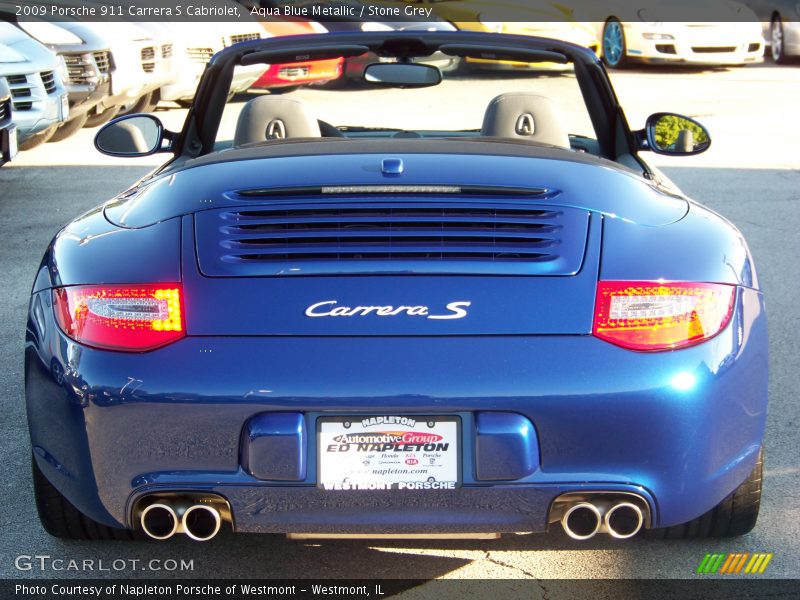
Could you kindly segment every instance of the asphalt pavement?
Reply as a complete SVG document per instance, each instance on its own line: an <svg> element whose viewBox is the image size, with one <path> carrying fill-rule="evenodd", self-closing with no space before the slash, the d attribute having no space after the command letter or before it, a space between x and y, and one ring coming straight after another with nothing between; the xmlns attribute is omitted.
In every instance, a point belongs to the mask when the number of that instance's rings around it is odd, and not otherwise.
<svg viewBox="0 0 800 600"><path fill-rule="evenodd" d="M180 536L163 543L137 542L72 542L50 538L39 526L33 501L29 469L29 451L23 392L23 343L28 294L36 268L47 243L62 224L127 187L161 160L157 157L127 161L102 157L91 148L92 130L83 130L66 142L51 144L20 155L18 160L0 170L0 352L7 366L0 371L0 401L2 408L0 483L3 498L0 577L174 577L365 578L543 579L568 578L690 578L706 552L774 552L774 557L764 577L797 578L800 574L800 445L798 441L800 379L796 349L800 348L798 242L800 226L800 116L796 107L800 92L800 66L778 67L767 64L739 69L706 71L670 69L659 72L644 69L613 74L613 80L633 127L641 127L646 116L659 110L675 110L699 118L712 130L712 149L702 156L680 159L652 158L685 192L727 217L743 231L754 255L767 304L770 334L770 405L766 438L766 466L761 514L757 527L747 536L732 539L687 541L635 539L620 542L602 536L583 543L572 541L558 530L546 535L508 536L496 541L354 541L290 542L279 536L225 534L202 546ZM40 555L92 563L93 569L43 571L35 560L30 569L17 557ZM172 129L180 126L185 110L158 111ZM515 89L514 75L488 79L489 88ZM328 91L302 90L294 94L310 101L324 101ZM167 570L168 560L184 561L187 570ZM458 102L442 88L435 102ZM412 598L426 597L425 586L405 593Z"/></svg>

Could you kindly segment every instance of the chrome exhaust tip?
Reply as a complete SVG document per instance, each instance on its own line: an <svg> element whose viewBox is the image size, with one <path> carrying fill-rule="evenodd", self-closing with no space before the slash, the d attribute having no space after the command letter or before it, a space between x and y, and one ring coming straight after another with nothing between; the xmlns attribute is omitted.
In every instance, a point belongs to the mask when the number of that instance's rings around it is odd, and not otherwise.
<svg viewBox="0 0 800 600"><path fill-rule="evenodd" d="M593 504L586 502L580 502L567 509L561 520L562 527L568 536L576 540L586 540L592 538L599 531L603 521L599 508Z"/></svg>
<svg viewBox="0 0 800 600"><path fill-rule="evenodd" d="M140 524L142 529L149 537L159 540L165 540L170 538L177 532L179 525L179 519L173 508L168 505L160 503L155 503L148 506L141 512L140 519Z"/></svg>
<svg viewBox="0 0 800 600"><path fill-rule="evenodd" d="M640 530L645 522L641 508L635 504L628 502L623 502L613 505L605 514L604 521L607 532L613 537L619 539L627 539L636 535Z"/></svg>
<svg viewBox="0 0 800 600"><path fill-rule="evenodd" d="M196 541L207 541L215 537L220 530L222 521L220 513L214 506L207 504L195 504L186 509L182 518L182 527L185 534L190 538Z"/></svg>

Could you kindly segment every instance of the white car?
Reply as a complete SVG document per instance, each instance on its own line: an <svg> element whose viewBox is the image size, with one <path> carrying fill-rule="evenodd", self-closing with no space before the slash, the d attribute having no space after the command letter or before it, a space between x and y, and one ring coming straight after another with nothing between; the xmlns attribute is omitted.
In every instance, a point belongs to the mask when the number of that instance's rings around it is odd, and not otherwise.
<svg viewBox="0 0 800 600"><path fill-rule="evenodd" d="M625 67L632 62L708 65L739 65L762 62L764 53L764 42L760 25L752 11L741 3L724 0L706 0L700 7L696 2L682 1L666 3L655 0L608 0L589 8L601 39L603 59L610 68ZM697 19L702 10L707 21L685 21L681 17Z"/></svg>
<svg viewBox="0 0 800 600"><path fill-rule="evenodd" d="M790 58L800 56L800 3L796 0L746 0L746 4L754 11L763 24L764 36L770 48L770 55L775 62L781 64L788 62Z"/></svg>
<svg viewBox="0 0 800 600"><path fill-rule="evenodd" d="M105 40L110 52L111 86L111 93L99 103L95 112L89 119L87 126L96 126L108 120L120 112L132 112L146 111L152 102L152 93L170 81L172 68L171 44L155 37L146 29L135 23L111 22L84 22L74 21L57 23L83 39Z"/></svg>
<svg viewBox="0 0 800 600"><path fill-rule="evenodd" d="M52 136L59 124L68 119L69 107L67 92L63 83L63 65L50 50L10 23L0 21L0 77L4 77L11 92L13 119L16 125L21 150L30 149L46 141Z"/></svg>
<svg viewBox="0 0 800 600"><path fill-rule="evenodd" d="M173 81L160 89L160 100L176 102L184 107L191 104L201 76L210 58L217 52L235 43L271 37L258 22L252 22L230 22L208 23L201 22L185 23L162 23L173 33ZM263 65L255 65L248 67L240 67L236 69L231 91L237 93L247 90L265 70Z"/></svg>

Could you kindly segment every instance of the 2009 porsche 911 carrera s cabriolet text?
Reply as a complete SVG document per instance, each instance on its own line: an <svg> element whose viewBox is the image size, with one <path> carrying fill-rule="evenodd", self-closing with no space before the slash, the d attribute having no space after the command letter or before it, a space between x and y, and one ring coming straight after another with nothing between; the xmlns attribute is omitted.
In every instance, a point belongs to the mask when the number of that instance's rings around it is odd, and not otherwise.
<svg viewBox="0 0 800 600"><path fill-rule="evenodd" d="M709 133L700 123L679 115L659 112L631 131L597 55L576 45L540 38L469 32L382 32L292 36L239 43L216 54L207 67L181 132L169 132L154 115L126 115L106 125L95 137L98 150L117 157L170 153L168 162L110 201L67 224L50 243L34 281L27 326L26 391L37 503L43 527L54 536L77 538L170 537L178 532L205 541L221 531L286 533L293 537L409 535L494 537L505 532L542 532L559 524L575 540L604 533L623 540L645 530L657 536L732 536L752 530L758 515L767 396L767 335L763 299L748 246L733 224L687 197L640 156L645 151L691 156L710 147ZM305 98L260 94L245 102L227 92L237 69L266 64L366 55L377 55L358 90L310 90ZM490 74L446 77L423 59L433 54L532 63L529 77L509 83ZM436 86L458 89L463 106L437 103Z"/></svg>

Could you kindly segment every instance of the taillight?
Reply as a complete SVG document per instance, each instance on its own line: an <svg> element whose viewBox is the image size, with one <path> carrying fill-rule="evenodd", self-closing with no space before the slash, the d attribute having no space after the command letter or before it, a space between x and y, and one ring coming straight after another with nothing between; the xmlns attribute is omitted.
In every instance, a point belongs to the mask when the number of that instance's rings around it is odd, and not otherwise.
<svg viewBox="0 0 800 600"><path fill-rule="evenodd" d="M147 351L173 342L185 336L182 306L181 287L177 284L145 284L141 285L119 285L75 286L54 289L53 294L55 315L62 331L77 342L99 348L123 351Z"/></svg>
<svg viewBox="0 0 800 600"><path fill-rule="evenodd" d="M606 281L598 283L594 316L593 335L609 342L632 350L651 351L676 349L700 343L716 335L727 325L733 312L735 293L735 286L725 284L645 281Z"/></svg>

